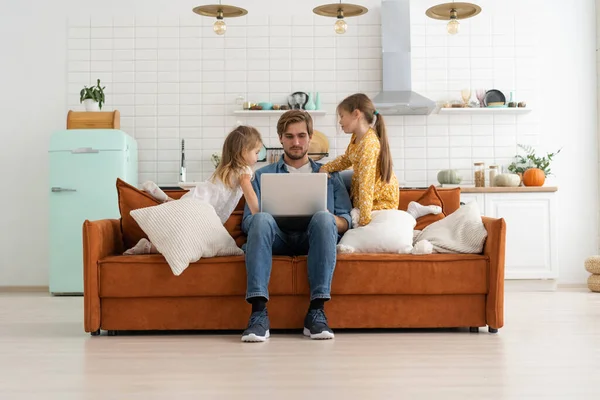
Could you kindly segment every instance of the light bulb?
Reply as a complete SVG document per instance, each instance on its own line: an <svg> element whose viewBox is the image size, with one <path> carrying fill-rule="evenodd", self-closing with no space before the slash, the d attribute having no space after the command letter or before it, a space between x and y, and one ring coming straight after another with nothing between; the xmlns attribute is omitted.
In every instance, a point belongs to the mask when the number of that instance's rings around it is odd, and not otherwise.
<svg viewBox="0 0 600 400"><path fill-rule="evenodd" d="M448 22L447 27L447 32L452 35L454 35L458 33L459 31L459 23L457 19L452 19Z"/></svg>
<svg viewBox="0 0 600 400"><path fill-rule="evenodd" d="M222 19L216 19L218 20L214 23L213 28L214 32L218 35L224 35L226 31L227 27L225 23Z"/></svg>
<svg viewBox="0 0 600 400"><path fill-rule="evenodd" d="M343 19L339 19L335 22L334 29L337 34L343 34L345 33L347 29L347 25L345 21Z"/></svg>

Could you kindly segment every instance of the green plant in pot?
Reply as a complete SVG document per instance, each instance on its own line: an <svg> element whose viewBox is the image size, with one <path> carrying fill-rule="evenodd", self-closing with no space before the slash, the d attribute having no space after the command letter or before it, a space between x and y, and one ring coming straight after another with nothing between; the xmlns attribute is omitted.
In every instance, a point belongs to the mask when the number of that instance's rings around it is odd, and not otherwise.
<svg viewBox="0 0 600 400"><path fill-rule="evenodd" d="M104 91L105 87L100 87L100 79L97 79L97 85L90 87L85 86L80 92L80 103L84 104L86 111L96 111L101 110L103 105L105 101L105 96Z"/></svg>
<svg viewBox="0 0 600 400"><path fill-rule="evenodd" d="M532 146L518 144L518 147L522 149L525 153L525 156L518 154L516 155L514 161L509 165L508 169L509 171L520 175L523 177L528 170L536 170L527 172L526 174L532 178L526 178L522 181L527 186L542 186L546 176L551 174L550 164L553 159L562 149L557 150L556 152L548 153L544 157L537 156Z"/></svg>

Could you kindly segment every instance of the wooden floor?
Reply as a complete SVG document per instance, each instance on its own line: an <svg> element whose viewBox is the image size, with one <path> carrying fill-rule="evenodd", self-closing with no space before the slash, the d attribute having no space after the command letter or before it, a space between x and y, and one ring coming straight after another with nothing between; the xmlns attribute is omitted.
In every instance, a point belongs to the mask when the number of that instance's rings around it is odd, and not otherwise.
<svg viewBox="0 0 600 400"><path fill-rule="evenodd" d="M495 335L483 330L477 335L464 331L433 331L337 332L335 341L311 341L302 337L299 332L282 334L275 332L266 344L241 344L239 332L224 335L210 334L141 335L92 337L82 331L82 297L53 297L43 294L0 294L0 399L103 399L245 399L498 399L600 399L600 295L580 289L555 292L506 292L505 327Z"/></svg>

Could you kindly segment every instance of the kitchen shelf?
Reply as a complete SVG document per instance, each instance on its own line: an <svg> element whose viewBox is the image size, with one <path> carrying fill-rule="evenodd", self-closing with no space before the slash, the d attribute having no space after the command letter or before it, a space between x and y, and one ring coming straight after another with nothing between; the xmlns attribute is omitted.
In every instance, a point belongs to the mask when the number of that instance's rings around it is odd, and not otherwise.
<svg viewBox="0 0 600 400"><path fill-rule="evenodd" d="M456 115L471 114L476 115L499 114L525 114L530 112L533 110L530 108L510 108L508 107L504 108L486 107L481 108L440 108L437 114L452 115Z"/></svg>
<svg viewBox="0 0 600 400"><path fill-rule="evenodd" d="M237 110L233 112L235 115L248 116L279 116L290 110ZM326 111L320 110L304 110L313 116L322 116L326 115Z"/></svg>

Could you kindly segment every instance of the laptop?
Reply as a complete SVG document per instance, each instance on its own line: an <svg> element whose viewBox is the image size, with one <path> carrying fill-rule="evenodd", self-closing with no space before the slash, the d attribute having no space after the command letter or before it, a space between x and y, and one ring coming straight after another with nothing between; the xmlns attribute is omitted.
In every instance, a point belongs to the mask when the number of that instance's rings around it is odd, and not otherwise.
<svg viewBox="0 0 600 400"><path fill-rule="evenodd" d="M261 197L260 211L272 214L280 229L287 231L305 230L314 214L319 211L327 211L327 174L323 173L264 173L260 175Z"/></svg>

